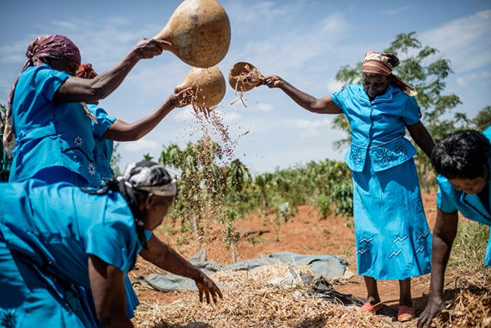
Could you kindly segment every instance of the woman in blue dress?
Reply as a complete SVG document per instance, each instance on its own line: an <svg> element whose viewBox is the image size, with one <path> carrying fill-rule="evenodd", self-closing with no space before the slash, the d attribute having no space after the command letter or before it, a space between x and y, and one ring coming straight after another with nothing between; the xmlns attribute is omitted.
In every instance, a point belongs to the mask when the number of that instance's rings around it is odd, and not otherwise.
<svg viewBox="0 0 491 328"><path fill-rule="evenodd" d="M0 205L0 296L0 322L7 327L106 327L132 327L125 309L124 276L133 268L138 254L164 270L193 279L198 287L201 302L205 296L207 303L212 298L215 303L222 293L212 280L151 233L162 221L177 191L176 185L162 165L152 162L144 161L130 166L123 177L109 181L105 188L89 192L67 183L48 184L33 178L23 182L0 183L2 198ZM90 290L90 297L84 298L80 293L81 289Z"/></svg>
<svg viewBox="0 0 491 328"><path fill-rule="evenodd" d="M186 106L191 103L192 97L191 89L189 88L170 96L162 105L149 115L133 123L128 123L122 120L109 115L106 110L96 104L88 104L87 107L97 120L91 122L95 143L94 159L96 170L103 181L113 178L114 174L111 168L110 162L113 150L113 141L134 141L138 140L150 132L154 128L174 109ZM76 73L76 77L87 78L95 78L97 75L91 64L81 64Z"/></svg>
<svg viewBox="0 0 491 328"><path fill-rule="evenodd" d="M65 181L78 185L98 187L102 181L96 169L92 151L95 145L90 120L95 119L84 103L95 103L111 94L120 84L140 59L151 58L162 53L168 46L168 42L149 39L143 39L113 68L91 79L84 79L73 76L80 65L81 59L79 50L72 41L62 35L50 35L37 37L27 48L26 55L28 59L15 83L9 96L4 141L5 149L13 154L13 159L9 181L23 181L30 178L35 178L50 182Z"/></svg>
<svg viewBox="0 0 491 328"><path fill-rule="evenodd" d="M183 107L190 103L191 97L190 89L185 89L178 93L171 95L166 102L151 114L133 123L128 123L109 115L103 108L96 104L87 104L88 109L96 119L91 122L94 144L93 155L95 172L97 172L102 182L112 179L114 175L110 162L113 150L113 141L133 141L139 139L148 133L172 110L177 107ZM139 304L139 300L133 288L129 278L125 275L125 284L128 307L127 308L129 317L133 317L133 312ZM97 73L93 69L91 64L81 64L78 69L75 75L81 78L92 79L96 77Z"/></svg>
<svg viewBox="0 0 491 328"><path fill-rule="evenodd" d="M491 227L491 191L490 175L491 155L491 128L487 128L483 133L471 130L458 131L444 137L436 145L432 154L432 163L438 175L437 180L439 187L437 198L437 217L433 232L433 243L432 264L429 301L419 320L418 327L428 326L436 315L444 309L442 297L444 282L444 275L446 267L457 231L458 221L458 212L469 219ZM486 249L485 266L491 266L491 235Z"/></svg>
<svg viewBox="0 0 491 328"><path fill-rule="evenodd" d="M399 61L395 55L368 51L363 64L363 77L361 85L349 85L344 89L330 95L318 99L297 89L278 76L265 77L265 84L272 88L279 88L300 106L314 113L327 114L345 114L350 124L352 144L345 157L347 163L353 173L354 194L353 199L358 274L364 276L368 294L367 301L359 310L377 312L382 306L377 287L377 279L400 280L400 297L398 315L400 321L410 320L414 315L410 287L410 278L425 274L430 271L431 239L422 203L418 178L413 158L417 151L405 137L406 128L415 142L429 156L434 145L433 140L420 120L421 114L415 99L415 90L405 84L398 78L392 74L392 69L398 65Z"/></svg>

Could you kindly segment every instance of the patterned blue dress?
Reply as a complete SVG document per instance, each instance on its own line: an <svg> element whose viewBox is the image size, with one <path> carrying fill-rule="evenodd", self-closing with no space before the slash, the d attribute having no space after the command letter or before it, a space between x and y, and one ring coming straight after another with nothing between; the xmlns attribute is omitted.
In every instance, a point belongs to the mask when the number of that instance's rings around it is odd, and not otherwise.
<svg viewBox="0 0 491 328"><path fill-rule="evenodd" d="M110 162L113 151L113 141L108 139L103 138L104 133L107 131L116 120L116 118L110 115L100 106L92 104L88 104L87 106L97 119L98 123L92 122L92 128L95 141L95 149L94 154L96 170L100 174L102 181L112 179L114 175L112 168L111 170Z"/></svg>
<svg viewBox="0 0 491 328"><path fill-rule="evenodd" d="M370 101L362 85L350 85L331 96L333 100L346 116L351 126L352 144L344 159L352 171L354 190L353 200L356 243L357 267L358 274L379 279L401 280L429 273L431 269L431 235L427 223L422 202L418 177L413 158L416 153L415 147L405 138L406 126L419 122L421 116L418 105L413 97L409 97L398 88L390 85L386 93Z"/></svg>
<svg viewBox="0 0 491 328"><path fill-rule="evenodd" d="M87 104L88 108L97 119L97 123L92 121L91 124L95 142L94 157L96 170L99 174L103 182L111 179L115 176L110 165L110 161L113 150L113 141L108 139L103 138L104 133L107 131L116 120L116 118L110 115L100 106L93 104ZM127 302L127 311L129 318L134 317L134 311L140 303L138 298L133 288L129 278L126 274L124 279Z"/></svg>
<svg viewBox="0 0 491 328"><path fill-rule="evenodd" d="M12 116L14 131L16 135L16 146L13 150L13 159L9 181L23 181L31 178L35 178L50 182L65 181L78 185L97 187L101 185L101 178L96 169L94 155L95 142L89 118L83 109L81 103L56 103L52 101L57 89L71 76L65 72L56 70L47 65L28 67L20 76L15 91L12 106Z"/></svg>
<svg viewBox="0 0 491 328"><path fill-rule="evenodd" d="M91 297L88 273L88 255L92 254L125 273L129 272L133 267L141 247L136 231L133 216L124 198L118 192L110 192L105 195L91 195L68 183L47 184L42 181L31 179L24 182L0 183L0 191L2 198L0 205L0 296L0 322L9 327L63 327L99 327ZM146 231L147 239L152 233Z"/></svg>
<svg viewBox="0 0 491 328"><path fill-rule="evenodd" d="M107 172L111 165L103 162L108 151L112 152L112 142L101 137L114 122L115 118L108 115L101 107L94 105L87 105L99 121L96 123L90 120L83 109L81 103L56 103L52 101L57 89L71 76L65 72L52 69L49 65L28 67L20 76L15 91L12 107L14 128L16 135L16 146L13 151L14 156L9 178L10 182L27 180L32 178L42 180L48 183L67 182L79 186L98 188L102 183L102 178L108 179L112 178L112 171ZM128 315L132 317L133 311L139 303L138 299L132 287L129 278L125 277L128 305Z"/></svg>
<svg viewBox="0 0 491 328"><path fill-rule="evenodd" d="M482 202L477 194L468 194L462 191L459 191L452 186L446 177L439 175L437 178L439 189L437 197L437 207L442 211L446 213L452 213L458 211L467 218L485 225L490 226L490 235L487 247L485 261L485 266L491 266L491 214L486 206ZM487 128L483 133L491 142L491 128ZM489 190L489 201L491 205L491 175L487 187ZM491 168L491 156L487 161Z"/></svg>

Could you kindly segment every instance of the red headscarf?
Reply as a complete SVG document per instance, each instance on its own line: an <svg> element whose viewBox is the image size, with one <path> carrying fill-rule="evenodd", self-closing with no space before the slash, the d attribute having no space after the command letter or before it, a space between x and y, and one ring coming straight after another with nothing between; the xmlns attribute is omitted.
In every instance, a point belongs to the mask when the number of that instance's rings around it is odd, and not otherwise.
<svg viewBox="0 0 491 328"><path fill-rule="evenodd" d="M25 54L28 59L24 65L19 75L13 85L8 98L3 140L4 148L9 153L15 146L15 135L13 129L11 117L11 108L15 89L19 77L21 73L31 66L33 66L43 58L48 58L70 60L77 61L80 65L81 59L80 52L78 48L71 40L64 36L59 35L38 36L28 47Z"/></svg>
<svg viewBox="0 0 491 328"><path fill-rule="evenodd" d="M398 77L392 74L392 70L399 65L399 59L393 54L377 52L370 51L365 54L363 65L362 73L369 73L378 74L384 76L390 76L394 82L394 84L407 94L411 96L416 96L417 92L414 88L406 84Z"/></svg>

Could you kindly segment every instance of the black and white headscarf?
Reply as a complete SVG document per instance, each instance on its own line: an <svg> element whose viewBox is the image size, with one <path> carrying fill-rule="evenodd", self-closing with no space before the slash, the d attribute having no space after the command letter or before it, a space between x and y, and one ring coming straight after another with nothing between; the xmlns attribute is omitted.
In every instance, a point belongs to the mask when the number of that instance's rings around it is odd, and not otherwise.
<svg viewBox="0 0 491 328"><path fill-rule="evenodd" d="M122 177L117 177L106 182L104 186L96 190L82 189L92 194L105 194L109 190L119 191L127 202L134 217L137 234L141 245L146 249L146 243L144 223L139 207L137 195L152 193L161 196L175 196L177 193L177 186L176 182L162 165L151 161L142 161L128 166L125 173Z"/></svg>

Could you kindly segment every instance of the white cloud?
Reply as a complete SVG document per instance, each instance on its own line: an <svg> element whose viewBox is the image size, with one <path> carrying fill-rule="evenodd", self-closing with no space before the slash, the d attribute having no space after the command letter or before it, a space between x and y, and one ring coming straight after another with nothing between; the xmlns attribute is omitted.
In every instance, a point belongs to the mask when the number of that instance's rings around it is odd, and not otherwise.
<svg viewBox="0 0 491 328"><path fill-rule="evenodd" d="M326 33L327 34L338 35L336 34L344 33L349 30L349 24L343 15L339 14L335 13L337 14L332 14L325 18L321 24L322 28L322 31Z"/></svg>
<svg viewBox="0 0 491 328"><path fill-rule="evenodd" d="M471 83L474 83L479 81L483 81L489 84L491 83L491 72L489 71L483 71L481 72L475 73L461 76L457 78L457 83L462 87L469 87Z"/></svg>
<svg viewBox="0 0 491 328"><path fill-rule="evenodd" d="M425 32L421 36L422 42L438 49L443 56L451 60L453 69L457 73L461 73L482 67L491 63L491 50L490 46L491 40L491 10L485 10L472 15L451 21L436 29Z"/></svg>
<svg viewBox="0 0 491 328"><path fill-rule="evenodd" d="M190 107L192 106L189 106L173 112L175 113L174 115L175 119L179 121L180 122L187 122L194 119L195 117L192 111L194 110Z"/></svg>
<svg viewBox="0 0 491 328"><path fill-rule="evenodd" d="M333 93L340 90L342 87L343 85L344 84L334 78L332 78L328 80L327 85L327 92L329 93Z"/></svg>
<svg viewBox="0 0 491 328"><path fill-rule="evenodd" d="M328 118L319 119L313 120L303 120L305 119L295 121L295 127L299 129L315 129L325 127L330 127L333 119L334 118L330 117Z"/></svg>
<svg viewBox="0 0 491 328"><path fill-rule="evenodd" d="M119 149L123 152L138 153L138 154L153 153L161 150L162 146L160 143L150 139L142 138L142 139L135 141L125 143L125 142L120 143Z"/></svg>
<svg viewBox="0 0 491 328"><path fill-rule="evenodd" d="M223 119L224 122L229 123L235 122L239 121L242 117L241 115L235 112L221 112L220 110L220 115Z"/></svg>
<svg viewBox="0 0 491 328"><path fill-rule="evenodd" d="M400 14L408 10L409 8L409 6L405 5L407 6L400 6L393 8L389 8L382 10L382 13L389 16L395 16Z"/></svg>
<svg viewBox="0 0 491 328"><path fill-rule="evenodd" d="M274 107L270 104L264 103L259 103L257 106L257 108L261 111L267 111L265 112L273 110Z"/></svg>

